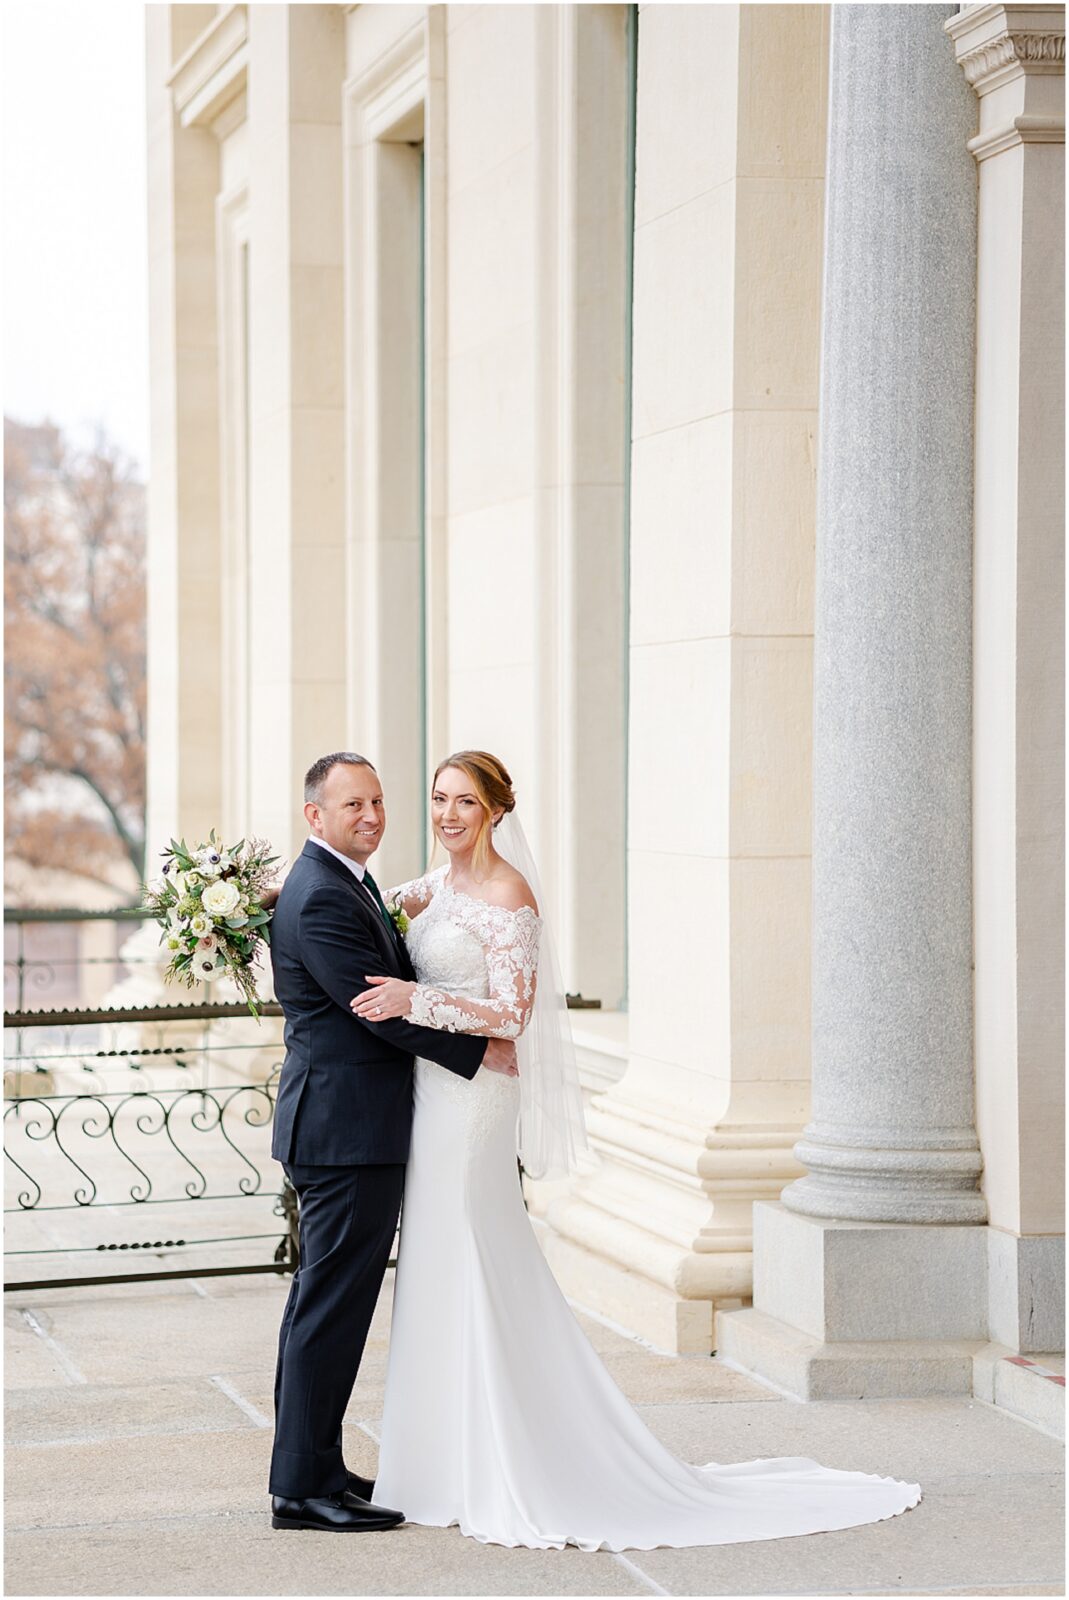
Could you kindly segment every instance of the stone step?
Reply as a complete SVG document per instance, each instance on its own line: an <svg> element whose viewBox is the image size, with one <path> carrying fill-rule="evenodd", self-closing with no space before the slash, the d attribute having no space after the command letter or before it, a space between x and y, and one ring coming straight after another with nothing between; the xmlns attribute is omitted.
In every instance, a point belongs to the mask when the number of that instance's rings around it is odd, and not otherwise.
<svg viewBox="0 0 1069 1600"><path fill-rule="evenodd" d="M716 1360L801 1400L894 1398L970 1394L1029 1422L1055 1438L1065 1438L1064 1353L1021 1354L994 1342L961 1340L864 1341L821 1342L778 1319L751 1307L716 1315Z"/></svg>
<svg viewBox="0 0 1069 1600"><path fill-rule="evenodd" d="M1059 1439L1065 1439L1065 1352L1021 1355L1002 1345L991 1343L978 1350L973 1360L973 1391L976 1396L1032 1423L1037 1427Z"/></svg>
<svg viewBox="0 0 1069 1600"><path fill-rule="evenodd" d="M752 1307L716 1316L717 1357L802 1400L882 1398L964 1395L972 1393L974 1355L986 1342L977 1340L921 1340L847 1341L824 1343Z"/></svg>

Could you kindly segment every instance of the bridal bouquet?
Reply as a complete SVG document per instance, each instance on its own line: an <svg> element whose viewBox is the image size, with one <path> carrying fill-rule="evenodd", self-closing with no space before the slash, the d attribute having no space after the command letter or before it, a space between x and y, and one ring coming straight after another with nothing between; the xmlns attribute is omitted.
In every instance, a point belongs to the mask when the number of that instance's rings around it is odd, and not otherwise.
<svg viewBox="0 0 1069 1600"><path fill-rule="evenodd" d="M187 987L228 975L242 992L253 1016L258 1016L258 1000L252 966L261 942L269 944L270 912L260 903L273 878L272 866L278 858L269 854L270 846L263 840L242 841L231 849L221 847L213 829L207 843L191 848L183 841L171 840L169 849L161 852L164 862L160 879L146 887L144 900L163 930L161 945L172 954L165 976L183 981Z"/></svg>

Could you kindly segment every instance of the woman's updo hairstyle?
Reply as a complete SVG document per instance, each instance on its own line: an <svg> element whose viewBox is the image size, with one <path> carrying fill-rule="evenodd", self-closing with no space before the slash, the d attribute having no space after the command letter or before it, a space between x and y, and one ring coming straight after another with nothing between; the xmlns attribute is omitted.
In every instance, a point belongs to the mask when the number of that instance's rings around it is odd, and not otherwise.
<svg viewBox="0 0 1069 1600"><path fill-rule="evenodd" d="M510 813L516 804L511 778L503 763L489 752L474 750L456 752L441 762L435 771L432 790L442 772L451 767L465 773L471 782L472 788L483 810L483 821L473 849L472 864L477 875L486 865L496 813Z"/></svg>

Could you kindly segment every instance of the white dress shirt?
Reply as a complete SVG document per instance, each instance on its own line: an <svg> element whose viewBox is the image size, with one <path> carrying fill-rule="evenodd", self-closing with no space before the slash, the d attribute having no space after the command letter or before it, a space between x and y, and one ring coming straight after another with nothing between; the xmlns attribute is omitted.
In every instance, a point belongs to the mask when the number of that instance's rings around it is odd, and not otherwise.
<svg viewBox="0 0 1069 1600"><path fill-rule="evenodd" d="M334 856L346 866L362 884L365 871L365 865L344 855L319 836L311 835L309 840Z"/></svg>

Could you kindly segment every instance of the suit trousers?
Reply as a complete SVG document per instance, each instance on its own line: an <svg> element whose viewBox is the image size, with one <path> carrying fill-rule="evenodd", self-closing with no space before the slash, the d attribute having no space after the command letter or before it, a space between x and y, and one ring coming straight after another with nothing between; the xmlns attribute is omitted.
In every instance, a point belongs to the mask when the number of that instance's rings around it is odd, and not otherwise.
<svg viewBox="0 0 1069 1600"><path fill-rule="evenodd" d="M399 1215L405 1172L404 1164L325 1166L284 1163L284 1171L298 1194L300 1262L293 1276L280 1330L275 1386L275 1432L269 1480L270 1493L296 1499L323 1496L345 1488L347 1480L342 1447L342 1421L349 1401L388 1262Z"/></svg>

